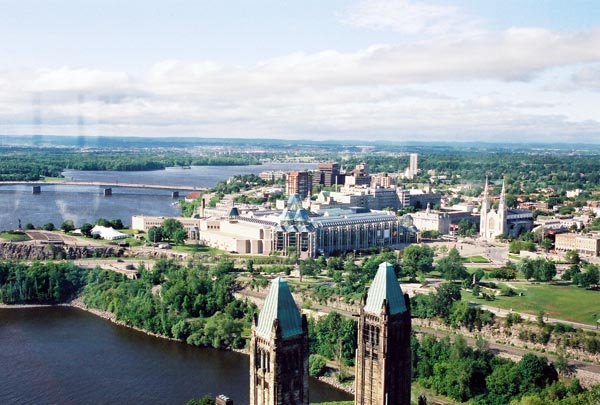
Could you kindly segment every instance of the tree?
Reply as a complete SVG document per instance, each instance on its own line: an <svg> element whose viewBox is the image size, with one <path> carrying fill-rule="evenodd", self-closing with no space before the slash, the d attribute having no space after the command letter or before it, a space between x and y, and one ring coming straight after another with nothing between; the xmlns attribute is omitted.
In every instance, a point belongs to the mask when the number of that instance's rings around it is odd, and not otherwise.
<svg viewBox="0 0 600 405"><path fill-rule="evenodd" d="M546 260L542 258L534 260L534 266L535 270L534 274L534 278L539 281L551 281L556 274L557 273L556 266L552 261Z"/></svg>
<svg viewBox="0 0 600 405"><path fill-rule="evenodd" d="M576 273L572 274L572 279L574 284L578 285L581 287L588 288L593 285L597 285L600 281L600 273L597 266L591 265L587 265L584 272L580 273Z"/></svg>
<svg viewBox="0 0 600 405"><path fill-rule="evenodd" d="M457 231L460 236L473 236L477 231L477 224L474 223L465 218L464 218L459 221L459 222Z"/></svg>
<svg viewBox="0 0 600 405"><path fill-rule="evenodd" d="M213 405L216 403L215 402L210 396L206 395L204 396L198 400L190 400L184 405Z"/></svg>
<svg viewBox="0 0 600 405"><path fill-rule="evenodd" d="M433 258L433 250L428 246L411 245L403 250L402 259L402 266L404 273L412 279L414 279L418 273L427 273L432 270Z"/></svg>
<svg viewBox="0 0 600 405"><path fill-rule="evenodd" d="M89 223L84 223L80 228L82 234L88 237L91 235L91 230L93 229L93 225Z"/></svg>
<svg viewBox="0 0 600 405"><path fill-rule="evenodd" d="M460 254L456 248L452 248L449 253L447 257L440 259L437 263L436 269L441 273L446 280L452 280L465 279L468 275Z"/></svg>
<svg viewBox="0 0 600 405"><path fill-rule="evenodd" d="M320 265L313 259L312 258L308 258L300 262L299 267L301 275L313 276L320 273L321 269Z"/></svg>
<svg viewBox="0 0 600 405"><path fill-rule="evenodd" d="M453 303L461 300L461 288L459 285L451 283L444 283L439 286L433 299L433 303L432 303L435 313L442 318L447 319L450 313L451 308Z"/></svg>
<svg viewBox="0 0 600 405"><path fill-rule="evenodd" d="M326 361L324 357L320 355L316 354L311 354L309 360L310 367L309 368L309 375L316 377L322 376L326 368Z"/></svg>
<svg viewBox="0 0 600 405"><path fill-rule="evenodd" d="M163 236L161 228L153 226L153 227L149 228L147 235L147 238L148 242L157 243L157 242L161 242L163 240Z"/></svg>
<svg viewBox="0 0 600 405"><path fill-rule="evenodd" d="M55 229L55 225L52 223L47 223L42 226L43 231L44 230L49 231L54 231Z"/></svg>
<svg viewBox="0 0 600 405"><path fill-rule="evenodd" d="M26 223L24 229L27 230L34 230L35 228L35 226L31 223Z"/></svg>
<svg viewBox="0 0 600 405"><path fill-rule="evenodd" d="M517 364L517 372L519 377L520 391L524 393L543 388L554 381L558 381L558 374L552 365L549 365L545 357L539 357L530 353L526 353Z"/></svg>
<svg viewBox="0 0 600 405"><path fill-rule="evenodd" d="M98 218L95 223L95 224L99 226L110 227L112 226L112 223L106 219L104 218Z"/></svg>
<svg viewBox="0 0 600 405"><path fill-rule="evenodd" d="M524 258L519 262L518 267L521 273L522 273L526 280L527 280L533 277L535 270L533 263L533 261L527 258Z"/></svg>
<svg viewBox="0 0 600 405"><path fill-rule="evenodd" d="M73 220L67 219L61 224L61 230L66 233L75 230L75 228Z"/></svg>
<svg viewBox="0 0 600 405"><path fill-rule="evenodd" d="M173 237L177 230L184 230L183 224L179 220L172 218L165 219L160 227L163 238L165 238L173 241Z"/></svg>
<svg viewBox="0 0 600 405"><path fill-rule="evenodd" d="M176 229L171 236L171 240L172 240L174 244L178 245L183 243L187 238L187 233L185 229Z"/></svg>
<svg viewBox="0 0 600 405"><path fill-rule="evenodd" d="M573 264L578 264L580 261L581 260L579 254L574 250L570 250L565 253L565 261L566 259L568 263Z"/></svg>
<svg viewBox="0 0 600 405"><path fill-rule="evenodd" d="M548 251L552 248L553 243L552 240L546 237L544 237L540 244L543 249L547 252Z"/></svg>
<svg viewBox="0 0 600 405"><path fill-rule="evenodd" d="M122 219L115 219L111 221L110 222L111 226L115 229L117 230L124 229L124 225L121 220Z"/></svg>

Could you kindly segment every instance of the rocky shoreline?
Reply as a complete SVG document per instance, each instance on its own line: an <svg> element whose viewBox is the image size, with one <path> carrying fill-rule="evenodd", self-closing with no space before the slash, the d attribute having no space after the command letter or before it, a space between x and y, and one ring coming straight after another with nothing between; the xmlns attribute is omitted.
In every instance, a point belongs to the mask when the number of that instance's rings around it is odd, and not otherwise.
<svg viewBox="0 0 600 405"><path fill-rule="evenodd" d="M48 244L44 245L29 243L0 242L0 257L7 260L53 260L68 259L72 260L77 259L88 258L107 257L122 256L125 251L121 248L109 246L105 247L93 246L81 246L59 245Z"/></svg>

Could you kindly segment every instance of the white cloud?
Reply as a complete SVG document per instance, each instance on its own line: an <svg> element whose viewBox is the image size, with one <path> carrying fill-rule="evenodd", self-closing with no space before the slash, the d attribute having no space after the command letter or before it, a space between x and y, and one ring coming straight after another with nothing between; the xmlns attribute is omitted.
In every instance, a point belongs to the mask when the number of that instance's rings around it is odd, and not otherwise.
<svg viewBox="0 0 600 405"><path fill-rule="evenodd" d="M577 33L555 32L537 28L513 28L500 32L488 32L469 38L436 39L414 43L376 45L350 52L330 50L313 53L297 52L251 64L223 64L213 61L168 60L157 63L137 77L125 72L66 67L34 71L0 72L0 118L6 125L6 132L28 132L106 134L282 137L327 137L338 136L362 138L414 139L414 135L439 139L453 135L468 139L500 136L504 139L527 140L527 136L537 136L539 140L563 140L583 134L589 136L600 133L600 125L593 114L581 113L576 120L560 100L545 100L539 77L558 69L572 70L587 65L572 75L573 82L590 89L600 89L600 30ZM459 13L454 8L442 8L432 13L438 17ZM497 91L478 90L483 83ZM568 102L572 104L579 101L575 94ZM419 5L413 15L424 12ZM42 123L34 122L38 114ZM428 30L427 24L417 29Z"/></svg>
<svg viewBox="0 0 600 405"><path fill-rule="evenodd" d="M571 82L575 88L582 90L600 91L600 68L599 64L594 66L587 66L583 68L576 72L572 75Z"/></svg>
<svg viewBox="0 0 600 405"><path fill-rule="evenodd" d="M453 6L429 4L407 0L361 0L350 7L342 18L342 22L359 27L377 29L389 29L405 35L420 35L452 37L456 36L461 37L478 34L482 31L480 21L466 15L458 8Z"/></svg>
<svg viewBox="0 0 600 405"><path fill-rule="evenodd" d="M110 72L94 69L73 69L66 67L62 67L55 70L44 69L38 72L36 78L27 86L27 90L34 92L104 92L109 89L112 92L131 89L131 79L125 72Z"/></svg>

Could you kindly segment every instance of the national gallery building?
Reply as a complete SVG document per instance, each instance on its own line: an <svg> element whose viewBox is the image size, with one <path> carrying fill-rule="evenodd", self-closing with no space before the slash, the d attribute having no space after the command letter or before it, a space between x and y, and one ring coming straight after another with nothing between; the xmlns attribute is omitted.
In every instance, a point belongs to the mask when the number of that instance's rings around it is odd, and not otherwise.
<svg viewBox="0 0 600 405"><path fill-rule="evenodd" d="M282 211L251 211L242 214L237 207L232 207L225 218L202 218L198 220L200 227L198 238L200 243L228 251L243 254L269 255L275 252L283 256L297 254L302 258L365 250L377 247L398 248L417 241L417 231L410 216L398 217L392 212L378 211L372 212L365 208L335 209L322 210L318 213L310 212L302 207L301 201L296 194L289 198L286 208ZM143 226L139 226L140 230L148 231ZM156 218L148 223L156 224Z"/></svg>

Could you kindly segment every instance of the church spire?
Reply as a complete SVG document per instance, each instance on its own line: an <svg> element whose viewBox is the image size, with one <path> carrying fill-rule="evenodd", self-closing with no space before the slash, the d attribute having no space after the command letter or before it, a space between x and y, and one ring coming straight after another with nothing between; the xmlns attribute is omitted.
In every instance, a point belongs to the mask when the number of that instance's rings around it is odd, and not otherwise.
<svg viewBox="0 0 600 405"><path fill-rule="evenodd" d="M483 238L487 239L488 235L487 226L488 225L487 216L489 209L489 194L488 177L486 176L485 184L481 203L480 216L480 234Z"/></svg>
<svg viewBox="0 0 600 405"><path fill-rule="evenodd" d="M486 176L485 184L483 193L482 204L481 212L486 214L489 209L489 192L488 177Z"/></svg>
<svg viewBox="0 0 600 405"><path fill-rule="evenodd" d="M505 209L506 205L505 186L505 181L503 177L501 196L500 194L499 209L500 210L501 210Z"/></svg>

